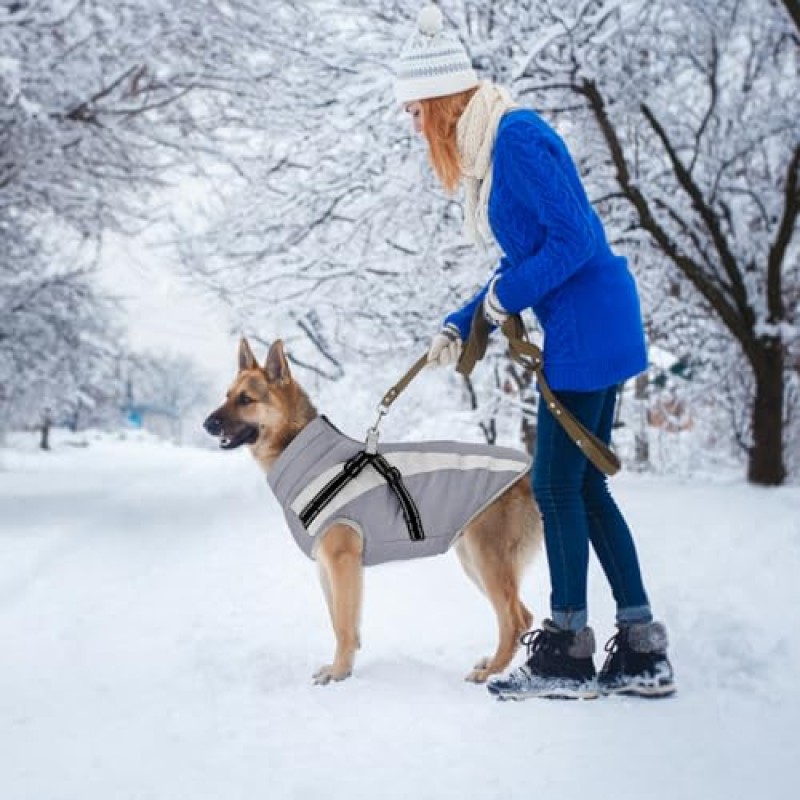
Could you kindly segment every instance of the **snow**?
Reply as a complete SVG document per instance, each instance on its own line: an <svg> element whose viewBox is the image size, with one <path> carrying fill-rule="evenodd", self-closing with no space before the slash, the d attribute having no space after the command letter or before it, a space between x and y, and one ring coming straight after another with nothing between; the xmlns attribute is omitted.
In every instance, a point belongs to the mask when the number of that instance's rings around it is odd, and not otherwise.
<svg viewBox="0 0 800 800"><path fill-rule="evenodd" d="M311 673L332 654L332 637L314 567L295 547L266 484L248 454L175 447L144 436L88 436L77 442L56 433L54 453L38 453L32 436L12 437L0 456L0 762L3 800L138 800L290 798L523 798L712 798L795 797L800 611L800 488L758 489L731 478L655 478L622 473L612 486L634 527L653 604L670 629L679 693L670 700L601 699L596 701L499 703L461 677L494 644L494 620L487 604L466 580L453 556L373 568L367 572L362 648L352 680L325 688L311 685ZM600 643L612 632L613 608L601 575L595 569L590 584L592 619ZM524 595L539 619L546 613L547 579L543 556L525 580Z"/></svg>

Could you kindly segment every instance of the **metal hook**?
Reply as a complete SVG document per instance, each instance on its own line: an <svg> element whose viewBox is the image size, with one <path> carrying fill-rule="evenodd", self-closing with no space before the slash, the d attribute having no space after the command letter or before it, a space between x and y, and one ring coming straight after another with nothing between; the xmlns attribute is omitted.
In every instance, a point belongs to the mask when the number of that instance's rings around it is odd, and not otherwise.
<svg viewBox="0 0 800 800"><path fill-rule="evenodd" d="M379 436L379 426L382 419L388 412L388 407L382 404L378 405L378 415L373 425L369 428L368 428L366 440L366 452L370 454L376 453Z"/></svg>

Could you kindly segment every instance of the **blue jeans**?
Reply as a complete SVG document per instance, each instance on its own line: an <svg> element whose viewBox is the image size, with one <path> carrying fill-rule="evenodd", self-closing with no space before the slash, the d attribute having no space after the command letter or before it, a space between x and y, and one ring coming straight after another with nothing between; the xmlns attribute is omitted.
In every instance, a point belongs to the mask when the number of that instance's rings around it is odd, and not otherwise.
<svg viewBox="0 0 800 800"><path fill-rule="evenodd" d="M537 447L532 477L533 490L543 517L546 549L551 580L551 606L553 623L564 629L579 630L587 624L587 574L590 542L599 560L617 603L617 623L650 622L652 617L631 532L609 492L606 478L572 441L552 414L544 401L539 398ZM609 443L617 396L617 387L587 392L558 391L554 393L566 408L602 441Z"/></svg>

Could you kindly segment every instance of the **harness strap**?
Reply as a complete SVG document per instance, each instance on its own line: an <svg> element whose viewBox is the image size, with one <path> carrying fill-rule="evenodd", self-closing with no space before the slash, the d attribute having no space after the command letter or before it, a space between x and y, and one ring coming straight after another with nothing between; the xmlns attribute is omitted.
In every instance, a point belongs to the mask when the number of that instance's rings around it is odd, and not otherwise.
<svg viewBox="0 0 800 800"><path fill-rule="evenodd" d="M409 531L410 538L414 541L424 541L425 536L418 510L402 479L400 471L389 463L382 455L375 453L370 456L372 465L386 481L389 487L395 494L400 503L406 525Z"/></svg>
<svg viewBox="0 0 800 800"><path fill-rule="evenodd" d="M345 486L351 482L361 473L368 462L368 455L365 451L361 451L347 461L343 466L342 471L328 482L306 506L299 515L302 524L307 528L311 523Z"/></svg>
<svg viewBox="0 0 800 800"><path fill-rule="evenodd" d="M328 482L306 506L299 515L301 523L307 528L311 523L345 486L354 480L369 463L386 482L389 488L398 499L411 540L420 541L426 539L418 509L402 479L400 471L389 463L381 454L361 451L344 463L342 471Z"/></svg>

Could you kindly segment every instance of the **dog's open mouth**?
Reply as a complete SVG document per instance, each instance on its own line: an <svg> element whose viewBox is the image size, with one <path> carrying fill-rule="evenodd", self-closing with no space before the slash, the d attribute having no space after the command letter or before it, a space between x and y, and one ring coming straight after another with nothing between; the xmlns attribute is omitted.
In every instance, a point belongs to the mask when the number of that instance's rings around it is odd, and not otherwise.
<svg viewBox="0 0 800 800"><path fill-rule="evenodd" d="M220 448L228 450L234 449L245 444L253 444L257 441L259 433L257 427L245 426L233 433L223 433L220 438Z"/></svg>

